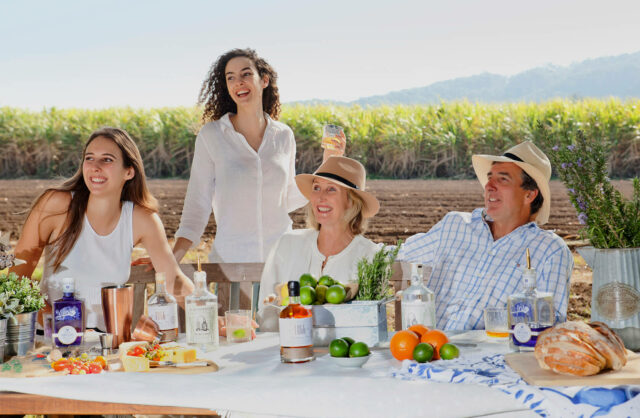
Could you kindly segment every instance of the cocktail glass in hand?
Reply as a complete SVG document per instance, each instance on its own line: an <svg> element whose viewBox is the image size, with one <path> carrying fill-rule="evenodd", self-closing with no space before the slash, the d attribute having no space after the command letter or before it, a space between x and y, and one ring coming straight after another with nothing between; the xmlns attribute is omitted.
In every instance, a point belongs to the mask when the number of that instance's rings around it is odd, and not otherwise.
<svg viewBox="0 0 640 418"><path fill-rule="evenodd" d="M506 338L509 336L508 317L508 312L506 307L486 307L484 310L484 315L485 331L487 336L495 338Z"/></svg>
<svg viewBox="0 0 640 418"><path fill-rule="evenodd" d="M340 149L340 145L344 137L344 133L343 128L337 125L330 124L326 124L323 128L323 134L321 146L323 149L332 150L336 150Z"/></svg>
<svg viewBox="0 0 640 418"><path fill-rule="evenodd" d="M238 343L251 341L252 328L251 325L251 310L232 310L225 312L225 321L227 341L229 343Z"/></svg>

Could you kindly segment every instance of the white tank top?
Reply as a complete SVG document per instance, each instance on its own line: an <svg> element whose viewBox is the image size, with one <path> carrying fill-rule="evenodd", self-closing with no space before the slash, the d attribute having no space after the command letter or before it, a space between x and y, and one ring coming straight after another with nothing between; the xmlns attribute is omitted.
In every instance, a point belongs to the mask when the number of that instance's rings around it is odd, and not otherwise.
<svg viewBox="0 0 640 418"><path fill-rule="evenodd" d="M41 289L48 297L49 304L62 297L62 278L71 277L75 279L75 296L84 300L86 327L105 330L101 301L101 287L124 284L129 280L131 257L133 246L133 202L127 201L122 204L121 214L117 226L110 234L103 236L96 233L85 215L81 232L73 247L60 266L57 272L53 273L52 245L45 246L45 264Z"/></svg>

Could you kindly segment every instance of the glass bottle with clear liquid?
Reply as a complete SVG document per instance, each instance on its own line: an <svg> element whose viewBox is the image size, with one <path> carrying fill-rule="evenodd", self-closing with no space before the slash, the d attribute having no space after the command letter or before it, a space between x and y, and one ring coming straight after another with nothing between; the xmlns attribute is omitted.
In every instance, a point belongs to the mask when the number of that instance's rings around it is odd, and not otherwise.
<svg viewBox="0 0 640 418"><path fill-rule="evenodd" d="M406 329L415 324L422 324L428 327L436 327L435 308L435 295L423 282L423 270L422 265L413 263L411 265L411 285L402 292L401 308L402 314L402 329Z"/></svg>
<svg viewBox="0 0 640 418"><path fill-rule="evenodd" d="M148 299L147 306L148 316L157 323L159 330L163 333L160 342L176 341L178 336L178 317L177 302L174 296L166 292L166 277L164 272L159 272L155 274L156 288L156 292Z"/></svg>
<svg viewBox="0 0 640 418"><path fill-rule="evenodd" d="M219 344L218 321L218 297L207 290L206 276L206 272L202 271L199 258L198 259L198 271L194 272L194 280L195 288L193 293L185 298L186 334L187 344L200 346L204 351L210 351L218 348Z"/></svg>
<svg viewBox="0 0 640 418"><path fill-rule="evenodd" d="M509 327L511 335L509 340L511 348L516 351L533 351L537 341L537 336L544 330L554 325L555 317L553 298L552 294L547 292L538 292L536 288L536 281L537 277L536 270L531 268L529 249L527 248L526 256L527 260L527 267L523 272L523 285L521 291L511 295L508 297L507 306L509 321Z"/></svg>

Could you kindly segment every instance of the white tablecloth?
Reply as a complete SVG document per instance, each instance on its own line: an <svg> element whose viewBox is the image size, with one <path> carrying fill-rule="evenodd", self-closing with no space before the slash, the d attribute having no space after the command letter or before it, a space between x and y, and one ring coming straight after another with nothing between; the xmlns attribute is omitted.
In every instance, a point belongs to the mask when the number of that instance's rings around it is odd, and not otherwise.
<svg viewBox="0 0 640 418"><path fill-rule="evenodd" d="M371 359L360 369L342 368L332 363L325 349L317 349L315 361L302 364L281 364L279 357L279 334L265 333L252 342L230 345L224 342L218 350L207 353L199 353L198 357L214 360L220 367L219 372L196 375L129 373L103 373L99 375L61 376L42 378L0 378L0 391L11 391L74 399L108 402L207 408L222 413L228 411L304 417L351 417L358 416L381 417L425 416L454 417L507 413L511 415L517 411L518 416L536 416L519 402L498 390L486 386L407 381L390 377L390 369L399 367L401 363L393 358L387 348L373 348ZM476 347L460 346L461 354L500 353L510 352L505 342L486 342L482 331L452 336L452 342L476 342Z"/></svg>

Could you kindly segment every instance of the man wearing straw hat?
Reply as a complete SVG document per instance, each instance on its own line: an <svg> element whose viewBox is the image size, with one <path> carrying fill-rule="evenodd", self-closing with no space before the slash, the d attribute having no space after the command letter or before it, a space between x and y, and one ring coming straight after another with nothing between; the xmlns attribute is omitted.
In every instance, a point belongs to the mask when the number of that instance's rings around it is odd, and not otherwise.
<svg viewBox="0 0 640 418"><path fill-rule="evenodd" d="M522 289L522 271L526 266L526 248L531 252L531 267L537 269L537 290L553 293L556 321L566 321L569 285L573 262L571 252L561 238L551 231L544 230L539 227L548 221L551 199L549 185L551 166L547 156L531 142L527 141L513 147L501 156L474 155L472 159L474 170L484 189L484 208L475 209L472 213L450 212L428 232L414 235L408 239L399 252L398 260L421 263L433 267L427 285L436 295L436 317L438 329L484 329L483 312L484 307L505 306L508 296Z"/></svg>

